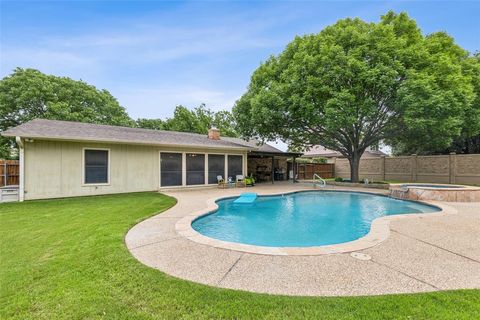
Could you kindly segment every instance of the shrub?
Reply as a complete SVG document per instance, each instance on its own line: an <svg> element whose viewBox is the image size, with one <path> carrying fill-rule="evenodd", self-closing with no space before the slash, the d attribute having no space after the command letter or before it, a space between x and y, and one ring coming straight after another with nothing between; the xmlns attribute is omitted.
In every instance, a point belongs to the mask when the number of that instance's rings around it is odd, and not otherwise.
<svg viewBox="0 0 480 320"><path fill-rule="evenodd" d="M327 162L327 158L321 157L317 157L319 158L313 158L312 161L313 163L326 164Z"/></svg>

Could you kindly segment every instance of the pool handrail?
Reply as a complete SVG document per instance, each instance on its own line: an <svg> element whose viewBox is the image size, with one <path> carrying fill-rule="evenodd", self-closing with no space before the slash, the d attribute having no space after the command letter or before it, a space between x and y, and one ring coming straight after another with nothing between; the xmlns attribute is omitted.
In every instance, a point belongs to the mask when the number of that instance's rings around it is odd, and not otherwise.
<svg viewBox="0 0 480 320"><path fill-rule="evenodd" d="M313 175L313 183L314 187L317 183L315 182L316 180L316 178L322 182L321 188L322 187L326 187L326 181L317 174L315 172Z"/></svg>

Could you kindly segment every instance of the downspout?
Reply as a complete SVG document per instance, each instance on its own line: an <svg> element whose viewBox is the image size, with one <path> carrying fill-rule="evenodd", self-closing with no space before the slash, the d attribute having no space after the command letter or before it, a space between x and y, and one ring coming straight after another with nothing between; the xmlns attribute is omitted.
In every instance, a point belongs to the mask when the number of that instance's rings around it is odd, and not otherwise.
<svg viewBox="0 0 480 320"><path fill-rule="evenodd" d="M24 145L23 140L21 137L17 136L16 138L16 142L19 147L19 201L22 202L24 201L24 150Z"/></svg>

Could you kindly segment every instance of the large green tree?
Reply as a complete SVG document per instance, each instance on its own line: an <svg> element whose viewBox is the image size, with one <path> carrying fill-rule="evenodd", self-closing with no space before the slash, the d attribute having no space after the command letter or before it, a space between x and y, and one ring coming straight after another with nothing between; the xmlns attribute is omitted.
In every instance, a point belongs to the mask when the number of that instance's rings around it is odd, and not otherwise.
<svg viewBox="0 0 480 320"><path fill-rule="evenodd" d="M158 130L166 130L165 122L161 119L138 118L136 121L136 127L140 128Z"/></svg>
<svg viewBox="0 0 480 320"><path fill-rule="evenodd" d="M434 154L454 152L459 153L480 153L480 53L476 54L465 59L460 56L462 72L469 80L472 86L474 93L474 99L472 103L463 105L460 114L464 115L461 121L461 130L459 135L454 137L453 141L447 148L446 145L449 139L444 139L445 144L435 144L426 149L424 136L419 138L411 134L413 130L409 130L406 135L402 135L390 140L396 154L409 154L413 153ZM430 42L436 43L444 47L454 49L449 51L454 54L456 47L451 38L442 33L438 33L429 38Z"/></svg>
<svg viewBox="0 0 480 320"><path fill-rule="evenodd" d="M125 110L107 90L100 90L82 81L76 81L66 77L60 77L44 74L37 70L16 68L13 73L0 81L0 132L36 118L41 118L127 126L132 126L134 123L130 118ZM8 158L14 154L15 143L10 139L0 137L0 158Z"/></svg>
<svg viewBox="0 0 480 320"><path fill-rule="evenodd" d="M206 134L211 127L217 127L223 136L236 137L238 134L235 128L236 126L232 113L224 110L216 112L208 108L203 104L200 105L192 110L180 105L175 108L173 116L164 120L160 119L138 119L136 123L138 127L151 129L198 133L201 134Z"/></svg>
<svg viewBox="0 0 480 320"><path fill-rule="evenodd" d="M325 28L319 33L295 38L280 55L271 57L254 72L248 90L235 104L234 113L242 136L273 140L282 138L293 147L302 149L319 144L343 154L350 162L352 181L358 181L360 157L368 147L386 140L415 140L417 149L447 146L460 135L475 96L473 90L470 77L464 71L462 64L468 57L467 52L462 49L445 33L437 33L424 37L415 22L404 13L398 14L390 12L381 17L380 23L368 23L358 19L345 19Z"/></svg>

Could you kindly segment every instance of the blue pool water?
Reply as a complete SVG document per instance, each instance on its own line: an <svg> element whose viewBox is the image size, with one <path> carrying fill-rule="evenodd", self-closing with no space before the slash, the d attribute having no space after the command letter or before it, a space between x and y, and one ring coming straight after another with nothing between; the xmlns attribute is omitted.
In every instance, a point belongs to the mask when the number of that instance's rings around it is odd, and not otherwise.
<svg viewBox="0 0 480 320"><path fill-rule="evenodd" d="M308 191L279 196L271 196L259 197L252 204L236 204L232 202L237 198L221 200L217 202L219 207L216 212L199 218L192 223L192 227L203 235L217 239L227 241L261 246L286 247L302 247L326 245L347 242L360 238L369 232L372 220L382 216L411 213L423 213L439 211L436 207L421 204L416 202L394 199L383 196L350 192Z"/></svg>

